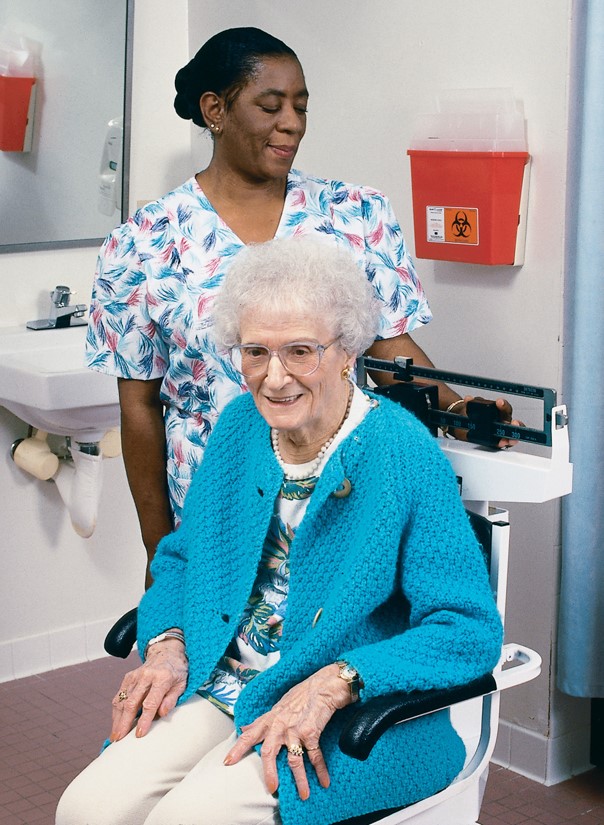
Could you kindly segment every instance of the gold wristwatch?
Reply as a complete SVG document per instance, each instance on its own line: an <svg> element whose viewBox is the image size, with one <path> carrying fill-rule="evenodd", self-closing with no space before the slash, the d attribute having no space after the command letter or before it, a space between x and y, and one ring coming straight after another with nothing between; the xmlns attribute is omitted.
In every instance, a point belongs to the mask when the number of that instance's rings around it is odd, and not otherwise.
<svg viewBox="0 0 604 825"><path fill-rule="evenodd" d="M335 663L339 666L339 675L349 686L352 702L356 702L360 697L360 689L364 687L364 685L357 670L344 660L339 660Z"/></svg>

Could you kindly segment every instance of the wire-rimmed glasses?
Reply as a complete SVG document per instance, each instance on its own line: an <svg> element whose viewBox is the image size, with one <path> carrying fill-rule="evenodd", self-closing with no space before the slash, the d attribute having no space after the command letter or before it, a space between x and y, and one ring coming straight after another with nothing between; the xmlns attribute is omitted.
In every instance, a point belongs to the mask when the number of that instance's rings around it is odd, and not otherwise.
<svg viewBox="0 0 604 825"><path fill-rule="evenodd" d="M275 350L272 350L266 346L252 343L233 346L230 350L230 357L236 369L247 378L259 377L267 372L271 358L275 355L289 374L296 376L309 376L318 369L324 352L338 340L337 338L325 345L310 341L297 341L286 344Z"/></svg>

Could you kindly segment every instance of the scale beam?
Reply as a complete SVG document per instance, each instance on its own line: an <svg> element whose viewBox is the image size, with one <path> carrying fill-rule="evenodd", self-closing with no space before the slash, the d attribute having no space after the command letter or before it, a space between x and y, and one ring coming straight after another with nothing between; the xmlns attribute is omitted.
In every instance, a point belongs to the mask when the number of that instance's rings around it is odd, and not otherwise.
<svg viewBox="0 0 604 825"><path fill-rule="evenodd" d="M398 392L384 387L377 389L387 395L392 393L400 403L405 404L405 392L400 385L411 384L417 377L435 382L443 382L506 395L523 396L543 403L543 429L515 426L510 423L500 422L494 402L468 404L468 415L463 415L438 409L431 398L427 397L422 409L418 413L417 392L411 407L418 417L434 431L439 427L467 430L469 441L493 447L502 439L509 439L548 446L552 446L552 429L566 427L567 417L559 411L553 415L557 402L557 395L554 389L487 378L414 365L412 358L398 356L392 361L363 356L357 362L359 386L366 385L367 372L386 372L391 374L396 382L400 382Z"/></svg>

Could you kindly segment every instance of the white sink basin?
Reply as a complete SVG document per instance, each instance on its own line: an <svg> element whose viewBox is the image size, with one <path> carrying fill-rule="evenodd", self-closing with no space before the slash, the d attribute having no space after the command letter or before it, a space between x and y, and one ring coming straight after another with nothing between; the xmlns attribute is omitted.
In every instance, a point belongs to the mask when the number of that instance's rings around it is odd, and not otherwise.
<svg viewBox="0 0 604 825"><path fill-rule="evenodd" d="M87 326L45 331L34 331L21 327L0 327L0 404L28 424L53 434L73 436L77 441L98 441L108 429L119 426L119 409L116 378L94 372L84 366L84 345Z"/></svg>

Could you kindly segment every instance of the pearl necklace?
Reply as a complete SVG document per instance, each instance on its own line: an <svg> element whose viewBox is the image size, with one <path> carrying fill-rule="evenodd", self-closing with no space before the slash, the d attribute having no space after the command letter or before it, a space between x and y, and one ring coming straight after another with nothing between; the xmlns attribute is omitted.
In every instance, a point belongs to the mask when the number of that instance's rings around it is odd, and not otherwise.
<svg viewBox="0 0 604 825"><path fill-rule="evenodd" d="M351 406L354 390L354 386L351 382L345 413L337 429L327 441L323 444L311 465L304 471L297 473L288 472L285 467L285 463L281 455L278 444L279 440L279 430L275 428L271 428L271 440L274 453L278 463L283 471L285 479L292 481L296 481L313 477L316 473L332 443L340 431L349 414ZM307 466L308 462L303 465Z"/></svg>

